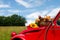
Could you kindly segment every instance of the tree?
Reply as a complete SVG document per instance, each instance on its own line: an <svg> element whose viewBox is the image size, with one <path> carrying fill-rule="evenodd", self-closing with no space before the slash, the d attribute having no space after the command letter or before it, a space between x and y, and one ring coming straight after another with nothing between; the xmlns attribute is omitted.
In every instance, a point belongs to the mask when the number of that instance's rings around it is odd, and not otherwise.
<svg viewBox="0 0 60 40"><path fill-rule="evenodd" d="M11 18L12 22L13 20L12 24L14 25L21 26L25 26L26 20L24 17L16 15L16 14L12 15Z"/></svg>
<svg viewBox="0 0 60 40"><path fill-rule="evenodd" d="M0 24L1 26L5 23L4 22L5 17L4 16L0 16Z"/></svg>
<svg viewBox="0 0 60 40"><path fill-rule="evenodd" d="M26 20L23 16L21 16L14 14L14 15L6 17L4 16L0 16L0 26L25 26Z"/></svg>

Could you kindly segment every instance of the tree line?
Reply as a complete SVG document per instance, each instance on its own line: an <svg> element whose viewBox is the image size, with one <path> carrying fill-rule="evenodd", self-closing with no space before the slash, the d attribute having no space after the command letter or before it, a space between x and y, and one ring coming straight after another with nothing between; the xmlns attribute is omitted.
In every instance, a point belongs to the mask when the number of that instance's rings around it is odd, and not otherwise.
<svg viewBox="0 0 60 40"><path fill-rule="evenodd" d="M10 16L5 17L7 16L0 16L0 26L25 26L26 21L25 17L14 14Z"/></svg>

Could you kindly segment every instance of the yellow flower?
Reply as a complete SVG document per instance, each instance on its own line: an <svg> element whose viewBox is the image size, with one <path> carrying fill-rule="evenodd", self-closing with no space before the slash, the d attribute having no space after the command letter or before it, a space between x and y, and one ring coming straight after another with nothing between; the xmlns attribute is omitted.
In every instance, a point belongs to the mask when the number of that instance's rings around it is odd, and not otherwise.
<svg viewBox="0 0 60 40"><path fill-rule="evenodd" d="M30 27L34 28L38 28L37 24L33 23L32 24L31 22Z"/></svg>

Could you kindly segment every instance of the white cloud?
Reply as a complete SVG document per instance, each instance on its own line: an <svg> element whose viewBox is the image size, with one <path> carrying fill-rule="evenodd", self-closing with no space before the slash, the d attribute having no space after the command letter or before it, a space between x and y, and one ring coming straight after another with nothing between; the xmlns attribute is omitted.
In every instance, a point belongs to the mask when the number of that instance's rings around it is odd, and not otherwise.
<svg viewBox="0 0 60 40"><path fill-rule="evenodd" d="M0 16L7 16L5 17L10 16L14 14L19 14L17 13L1 13Z"/></svg>
<svg viewBox="0 0 60 40"><path fill-rule="evenodd" d="M36 18L42 13L38 12L34 12L26 16L28 18Z"/></svg>
<svg viewBox="0 0 60 40"><path fill-rule="evenodd" d="M20 12L20 10L8 10L8 12L16 13Z"/></svg>
<svg viewBox="0 0 60 40"><path fill-rule="evenodd" d="M22 0L15 0L15 1L24 6L27 8L31 6L30 4Z"/></svg>
<svg viewBox="0 0 60 40"><path fill-rule="evenodd" d="M43 17L49 12L47 11L41 11L43 12L36 11L38 12L34 12L26 16L26 18L34 18L34 19L39 17L37 16L41 16Z"/></svg>
<svg viewBox="0 0 60 40"><path fill-rule="evenodd" d="M22 12L19 10L6 10L10 13L9 14L5 16L10 16L14 14L18 14L19 16L19 12Z"/></svg>
<svg viewBox="0 0 60 40"><path fill-rule="evenodd" d="M5 10L0 10L0 14L2 12L5 12Z"/></svg>
<svg viewBox="0 0 60 40"><path fill-rule="evenodd" d="M3 0L0 0L0 8L10 8L9 2L7 5L4 1L3 3Z"/></svg>
<svg viewBox="0 0 60 40"><path fill-rule="evenodd" d="M52 17L53 18L57 15L60 10L60 8L56 8L52 10L48 15Z"/></svg>
<svg viewBox="0 0 60 40"><path fill-rule="evenodd" d="M4 4L0 4L0 8L10 8L10 5Z"/></svg>
<svg viewBox="0 0 60 40"><path fill-rule="evenodd" d="M8 16L10 16L14 14L15 13L8 13L7 15L3 15L7 17Z"/></svg>
<svg viewBox="0 0 60 40"><path fill-rule="evenodd" d="M0 17L1 16L3 15L4 17L4 13L0 13Z"/></svg>
<svg viewBox="0 0 60 40"><path fill-rule="evenodd" d="M33 20L27 20L27 23L24 25L27 26L31 23L35 21Z"/></svg>
<svg viewBox="0 0 60 40"><path fill-rule="evenodd" d="M45 16L45 14L47 14L48 13L48 11L42 11L42 12L37 11L37 12L34 12L26 16L26 18L29 18L29 19L27 19L27 23L25 24L26 26L35 21L36 18L38 18L38 16L42 16L43 17ZM29 20L29 19L31 19ZM33 19L33 20L32 20Z"/></svg>
<svg viewBox="0 0 60 40"><path fill-rule="evenodd" d="M14 14L18 14L19 15L20 10L16 10L18 9L14 10L0 10L0 16L10 16Z"/></svg>
<svg viewBox="0 0 60 40"><path fill-rule="evenodd" d="M46 0L26 0L28 1L22 0L15 0L16 2L22 5L27 8L30 8L42 5Z"/></svg>
<svg viewBox="0 0 60 40"><path fill-rule="evenodd" d="M5 10L0 10L0 16L4 16Z"/></svg>
<svg viewBox="0 0 60 40"><path fill-rule="evenodd" d="M52 11L46 10L44 10L40 12L41 11L34 12L26 16L26 18L32 18L30 19L34 18L38 18L36 17L41 16L43 17L47 15L48 16L54 17L53 16L55 17L60 10L60 8L56 8L54 9L50 10Z"/></svg>
<svg viewBox="0 0 60 40"><path fill-rule="evenodd" d="M45 11L39 12L40 11L32 13L28 15L27 14L27 18L29 18L31 19L27 21L26 25L29 25L32 21L33 23L32 17L34 19L38 17L40 15L44 17L46 13L47 16L51 16L51 18L53 18L57 15L60 10L60 8L56 8L54 9L50 10L52 11L47 10L49 11ZM29 23L29 21L30 21L30 22Z"/></svg>

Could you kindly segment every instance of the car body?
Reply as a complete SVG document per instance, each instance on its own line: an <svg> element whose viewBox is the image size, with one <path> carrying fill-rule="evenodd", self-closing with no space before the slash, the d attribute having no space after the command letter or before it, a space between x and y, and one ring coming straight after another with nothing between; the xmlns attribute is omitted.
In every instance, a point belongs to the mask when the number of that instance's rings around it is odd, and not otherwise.
<svg viewBox="0 0 60 40"><path fill-rule="evenodd" d="M58 20L60 17L60 10L52 22L50 22L49 26L42 26L38 28L30 28L28 25L27 29L21 32L20 32L17 36L15 32L12 33L11 36L12 34L11 40L60 40L60 21L58 24Z"/></svg>

